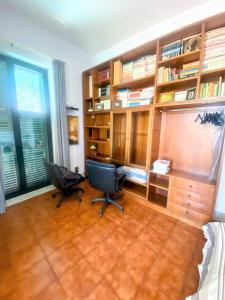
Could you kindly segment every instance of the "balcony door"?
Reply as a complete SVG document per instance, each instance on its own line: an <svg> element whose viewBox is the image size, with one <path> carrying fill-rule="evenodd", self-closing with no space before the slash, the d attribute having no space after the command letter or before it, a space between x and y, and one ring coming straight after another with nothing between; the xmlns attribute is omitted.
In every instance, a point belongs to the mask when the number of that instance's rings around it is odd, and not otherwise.
<svg viewBox="0 0 225 300"><path fill-rule="evenodd" d="M43 158L52 160L52 147L48 90L47 72L46 70L6 56L0 55L0 145L3 158L3 170L5 191L7 199L30 191L44 186L48 184L47 175L43 163Z"/></svg>

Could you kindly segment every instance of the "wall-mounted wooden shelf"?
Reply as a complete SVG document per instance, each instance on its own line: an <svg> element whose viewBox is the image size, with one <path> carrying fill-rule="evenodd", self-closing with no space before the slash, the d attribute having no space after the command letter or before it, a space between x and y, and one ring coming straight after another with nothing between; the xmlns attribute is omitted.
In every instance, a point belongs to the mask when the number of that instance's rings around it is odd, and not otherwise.
<svg viewBox="0 0 225 300"><path fill-rule="evenodd" d="M159 178L154 178L153 180L153 177L150 181L149 185L152 186L168 191L169 186L169 182L166 180Z"/></svg>
<svg viewBox="0 0 225 300"><path fill-rule="evenodd" d="M132 88L130 89L137 87L139 87L143 85L147 84L151 85L155 83L154 82L155 75L150 75L152 76L147 76L142 78L130 81L118 84L119 85L113 85L113 88L117 89L128 88Z"/></svg>
<svg viewBox="0 0 225 300"><path fill-rule="evenodd" d="M195 61L199 59L200 55L200 50L197 50L190 52L177 56L164 60L160 60L158 63L158 66L169 66L177 64L182 64L187 63L191 61Z"/></svg>
<svg viewBox="0 0 225 300"><path fill-rule="evenodd" d="M174 88L175 90L178 86L182 86L185 83L196 83L198 78L198 76L194 76L186 78L182 79L179 79L166 82L161 83L157 83L157 86L160 87L168 87L168 86L172 89Z"/></svg>

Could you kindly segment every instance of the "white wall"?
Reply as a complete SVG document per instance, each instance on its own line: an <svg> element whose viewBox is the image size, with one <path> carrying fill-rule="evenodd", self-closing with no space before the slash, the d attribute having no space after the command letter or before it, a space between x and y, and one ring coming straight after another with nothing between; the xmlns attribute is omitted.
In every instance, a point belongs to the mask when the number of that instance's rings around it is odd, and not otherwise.
<svg viewBox="0 0 225 300"><path fill-rule="evenodd" d="M143 31L127 39L122 42L117 44L111 48L103 51L94 56L93 61L93 66L124 53L137 47L160 37L174 31L186 26L207 18L225 11L225 0L214 0L205 3L204 5L201 5L194 8L165 21L154 26L147 28Z"/></svg>
<svg viewBox="0 0 225 300"><path fill-rule="evenodd" d="M74 114L80 116L79 120L80 138L79 145L70 146L70 154L71 168L73 171L75 166L79 166L80 172L84 173L83 130L83 117L82 94L82 71L90 65L90 58L85 53L40 27L36 26L28 20L23 18L0 6L0 26L1 30L0 35L0 51L21 58L25 58L29 61L49 69L50 89L50 96L54 95L51 67L52 59L58 59L64 61L66 64L66 84L67 102L72 106L79 108L79 112ZM54 121L54 113L52 114L53 125L57 126ZM53 138L54 136L54 126L52 126L53 130ZM12 42L14 46L9 46Z"/></svg>

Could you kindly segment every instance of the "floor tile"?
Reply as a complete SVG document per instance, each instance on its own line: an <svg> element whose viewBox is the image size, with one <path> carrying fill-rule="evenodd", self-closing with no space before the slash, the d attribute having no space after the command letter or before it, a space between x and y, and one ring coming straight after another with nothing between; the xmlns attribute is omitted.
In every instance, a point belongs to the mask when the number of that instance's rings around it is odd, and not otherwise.
<svg viewBox="0 0 225 300"><path fill-rule="evenodd" d="M125 231L126 230L118 226L117 230L108 236L107 241L114 247L115 247L120 254L124 253L128 248L136 239L136 237Z"/></svg>
<svg viewBox="0 0 225 300"><path fill-rule="evenodd" d="M141 284L133 300L172 300L162 292L160 291L158 287L154 285L151 281L147 281L147 280L142 284Z"/></svg>
<svg viewBox="0 0 225 300"><path fill-rule="evenodd" d="M45 259L43 259L28 270L27 270L22 273L21 273L14 278L15 281L17 286L17 299L21 299L28 298L32 299L45 290L52 284L53 284L57 279L51 268L48 263Z"/></svg>
<svg viewBox="0 0 225 300"><path fill-rule="evenodd" d="M139 285L143 278L143 274L139 273L137 269L129 265L125 260L121 259L117 261L117 263L105 277L105 279L115 292L121 300L129 300L133 299L137 291Z"/></svg>
<svg viewBox="0 0 225 300"><path fill-rule="evenodd" d="M113 246L107 241L103 241L95 248L89 252L86 256L87 261L88 261L94 270L103 275L107 272L114 266L117 261L119 257L119 253L114 246Z"/></svg>
<svg viewBox="0 0 225 300"><path fill-rule="evenodd" d="M34 265L36 263L44 258L44 254L40 246L38 245L30 245L28 246L23 248L14 253L10 254L10 258L12 269L12 271L16 274L24 271L28 269Z"/></svg>
<svg viewBox="0 0 225 300"><path fill-rule="evenodd" d="M97 272L93 270L89 263L83 258L81 260L77 262L75 266L71 268L61 276L59 280L62 285L68 296L73 298L74 299L79 299L79 300L89 295L91 292L100 281L101 277Z"/></svg>
<svg viewBox="0 0 225 300"><path fill-rule="evenodd" d="M41 246L46 256L47 255L48 255L61 246L66 242L72 238L71 233L68 232L62 229L58 229L58 230L53 231L50 233L41 238L40 243Z"/></svg>
<svg viewBox="0 0 225 300"><path fill-rule="evenodd" d="M177 266L172 263L169 263L167 260L160 256L158 256L156 260L152 266L147 277L147 278L144 279L148 282L153 282L151 283L171 299L176 300L180 300L183 298L181 297L184 281L185 283L185 272L181 271Z"/></svg>
<svg viewBox="0 0 225 300"><path fill-rule="evenodd" d="M82 254L81 253L76 246L74 241L72 240L67 242L57 249L47 257L48 260L57 277L59 277L68 270L68 269L76 264L76 262L82 258Z"/></svg>
<svg viewBox="0 0 225 300"><path fill-rule="evenodd" d="M127 263L131 265L137 269L138 271L143 273L143 274L147 273L154 262L157 256L157 253L151 249L144 243L141 241L135 241L123 255L123 256Z"/></svg>
<svg viewBox="0 0 225 300"><path fill-rule="evenodd" d="M112 300L121 300L118 297L104 280L103 282L102 282L96 286L89 296L85 297L84 300L105 300L103 299Z"/></svg>
<svg viewBox="0 0 225 300"><path fill-rule="evenodd" d="M98 235L96 231L91 227L82 233L74 239L75 244L77 247L81 252L84 256L86 254L93 249L98 246L98 245L102 240L102 239L101 235Z"/></svg>

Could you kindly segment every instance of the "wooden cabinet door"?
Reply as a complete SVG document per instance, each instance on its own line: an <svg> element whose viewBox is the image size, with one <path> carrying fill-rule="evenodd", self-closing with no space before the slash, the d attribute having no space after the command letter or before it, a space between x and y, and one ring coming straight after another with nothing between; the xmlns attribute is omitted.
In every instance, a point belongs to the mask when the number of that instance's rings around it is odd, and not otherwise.
<svg viewBox="0 0 225 300"><path fill-rule="evenodd" d="M148 111L131 111L128 119L129 123L128 128L129 126L128 151L128 164L131 165L144 168L147 168L148 159L149 151L149 132L150 112Z"/></svg>
<svg viewBox="0 0 225 300"><path fill-rule="evenodd" d="M112 119L112 161L116 163L119 163L124 165L127 164L127 155L128 135L128 117L129 117L127 112L113 112Z"/></svg>

